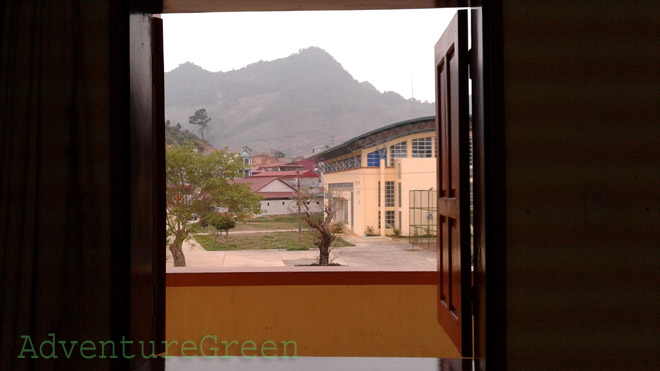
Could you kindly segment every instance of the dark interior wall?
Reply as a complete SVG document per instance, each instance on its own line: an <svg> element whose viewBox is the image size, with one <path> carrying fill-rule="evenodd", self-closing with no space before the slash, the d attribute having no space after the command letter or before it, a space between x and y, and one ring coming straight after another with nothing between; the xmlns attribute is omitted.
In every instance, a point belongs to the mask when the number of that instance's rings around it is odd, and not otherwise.
<svg viewBox="0 0 660 371"><path fill-rule="evenodd" d="M659 107L660 97L659 62L660 3L656 1L615 2L587 1L519 1L503 1L503 44L506 157L506 290L507 366L512 370L535 369L652 369L658 366L660 305L660 224Z"/></svg>

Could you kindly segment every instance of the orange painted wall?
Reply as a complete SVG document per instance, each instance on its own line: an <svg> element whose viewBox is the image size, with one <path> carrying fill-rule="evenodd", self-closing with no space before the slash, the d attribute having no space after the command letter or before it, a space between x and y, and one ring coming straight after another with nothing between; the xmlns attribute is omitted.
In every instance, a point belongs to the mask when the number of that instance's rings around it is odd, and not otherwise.
<svg viewBox="0 0 660 371"><path fill-rule="evenodd" d="M227 354L240 356L240 345L247 340L255 341L257 351L246 351L246 355L259 354L260 345L269 339L279 345L277 354L282 356L281 341L296 341L298 356L434 357L457 358L459 353L437 321L436 306L436 285L330 285L326 286L278 286L168 287L166 337L168 341L179 341L169 348L168 355L179 355L180 344L188 339L199 344L204 335L216 335L219 348L218 355L225 355L227 345L220 342L236 340L239 344L230 346ZM204 343L205 354L213 354L209 347L216 341L208 338ZM287 353L291 355L292 346L288 344ZM276 354L272 351L265 354Z"/></svg>

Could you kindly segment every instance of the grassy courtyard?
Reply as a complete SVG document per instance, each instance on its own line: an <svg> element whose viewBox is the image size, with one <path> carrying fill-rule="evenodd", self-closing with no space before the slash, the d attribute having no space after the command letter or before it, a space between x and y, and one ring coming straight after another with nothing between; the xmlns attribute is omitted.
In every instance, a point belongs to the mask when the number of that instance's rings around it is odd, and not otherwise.
<svg viewBox="0 0 660 371"><path fill-rule="evenodd" d="M303 231L302 236L302 246L298 247L298 232L292 232L253 233L247 234L233 234L226 240L224 236L217 238L213 235L195 235L195 240L207 251L251 250L272 249L301 250L307 250L317 248L313 243L312 232L307 231ZM333 243L332 247L340 247L353 246L355 245L338 236Z"/></svg>
<svg viewBox="0 0 660 371"><path fill-rule="evenodd" d="M254 231L267 230L298 229L298 220L297 216L285 215L279 215L277 216L266 216L249 219L243 222L237 222L235 228L231 231ZM302 225L303 228L307 228L307 225L303 220Z"/></svg>

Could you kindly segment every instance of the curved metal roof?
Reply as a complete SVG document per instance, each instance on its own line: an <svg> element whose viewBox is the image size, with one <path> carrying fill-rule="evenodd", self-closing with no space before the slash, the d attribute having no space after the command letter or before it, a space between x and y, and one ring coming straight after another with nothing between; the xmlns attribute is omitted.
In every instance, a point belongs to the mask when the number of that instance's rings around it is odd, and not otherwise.
<svg viewBox="0 0 660 371"><path fill-rule="evenodd" d="M311 157L319 162L324 161L351 153L364 148L375 146L400 137L421 132L435 131L435 116L427 116L395 123L373 130L349 140L339 145L322 152Z"/></svg>

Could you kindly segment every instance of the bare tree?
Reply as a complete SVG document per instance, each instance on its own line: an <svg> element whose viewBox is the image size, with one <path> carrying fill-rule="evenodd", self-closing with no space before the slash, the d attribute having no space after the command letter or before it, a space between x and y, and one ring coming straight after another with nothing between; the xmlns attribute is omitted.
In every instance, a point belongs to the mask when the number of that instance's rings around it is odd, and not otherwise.
<svg viewBox="0 0 660 371"><path fill-rule="evenodd" d="M319 249L319 254L318 265L322 266L326 266L330 264L329 256L332 249L331 245L336 238L332 231L331 225L337 211L338 203L337 197L330 192L326 193L326 200L324 204L322 213L313 213L310 209L310 201L312 198L312 194L304 190L298 190L295 193L296 204L300 206L301 216L313 232L314 236L313 244Z"/></svg>

